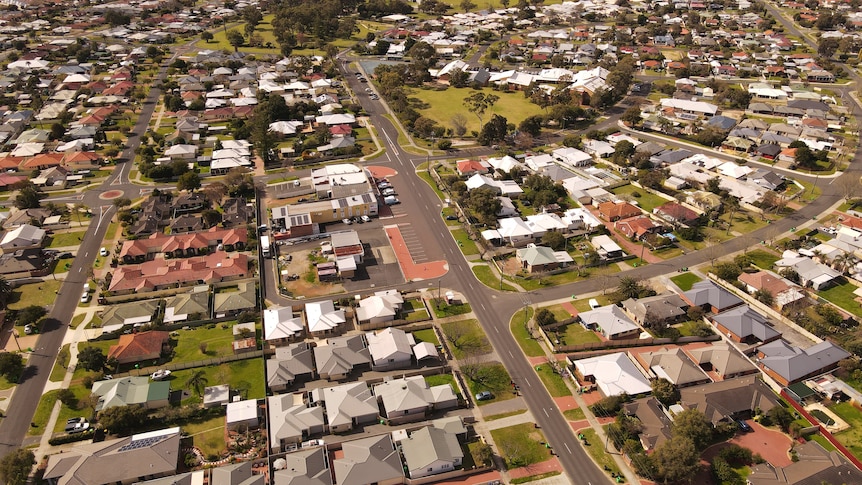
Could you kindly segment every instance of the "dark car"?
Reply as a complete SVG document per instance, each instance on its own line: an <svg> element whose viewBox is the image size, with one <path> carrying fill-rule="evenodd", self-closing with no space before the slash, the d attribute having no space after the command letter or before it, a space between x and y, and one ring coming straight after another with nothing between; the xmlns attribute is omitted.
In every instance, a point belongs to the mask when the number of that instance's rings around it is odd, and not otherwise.
<svg viewBox="0 0 862 485"><path fill-rule="evenodd" d="M458 217L454 215L447 215L445 219L451 221L459 220L458 219Z"/></svg>
<svg viewBox="0 0 862 485"><path fill-rule="evenodd" d="M741 420L737 420L737 424L740 430L741 431L745 433L752 432L753 430L750 425L747 424L744 420L740 419Z"/></svg>

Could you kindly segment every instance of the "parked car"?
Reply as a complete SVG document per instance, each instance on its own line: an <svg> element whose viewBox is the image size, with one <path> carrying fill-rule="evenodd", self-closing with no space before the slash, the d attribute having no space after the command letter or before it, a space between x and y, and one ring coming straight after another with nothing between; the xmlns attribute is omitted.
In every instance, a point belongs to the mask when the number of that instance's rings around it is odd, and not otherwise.
<svg viewBox="0 0 862 485"><path fill-rule="evenodd" d="M394 188L390 188L386 189L381 192L383 196L388 196L397 195L397 194Z"/></svg>
<svg viewBox="0 0 862 485"><path fill-rule="evenodd" d="M360 217L360 220L363 222L370 222L371 220L370 216L364 215Z"/></svg>
<svg viewBox="0 0 862 485"><path fill-rule="evenodd" d="M86 289L82 294L80 301L82 303L88 303L90 299L90 295L88 291Z"/></svg>
<svg viewBox="0 0 862 485"><path fill-rule="evenodd" d="M392 185L388 182L382 182L378 184L378 188L382 190L385 189L392 188Z"/></svg>
<svg viewBox="0 0 862 485"><path fill-rule="evenodd" d="M750 425L747 424L744 420L740 419L741 420L737 420L737 424L740 430L741 431L745 433L752 432L753 430Z"/></svg>
<svg viewBox="0 0 862 485"><path fill-rule="evenodd" d="M90 425L90 424L86 422L82 422L74 425L71 429L67 429L68 434L74 434L81 433L89 429Z"/></svg>
<svg viewBox="0 0 862 485"><path fill-rule="evenodd" d="M348 218L344 218L343 220L342 218L342 223L349 225L353 223L353 221L352 220Z"/></svg>
<svg viewBox="0 0 862 485"><path fill-rule="evenodd" d="M171 371L166 369L162 369L155 371L151 376L152 379L157 381L162 380L170 376L171 375Z"/></svg>
<svg viewBox="0 0 862 485"><path fill-rule="evenodd" d="M458 220L458 216L454 215L447 215L445 220L452 221Z"/></svg>
<svg viewBox="0 0 862 485"><path fill-rule="evenodd" d="M386 196L384 199L384 203L387 205L395 205L400 203L400 200L398 199L394 196Z"/></svg>
<svg viewBox="0 0 862 485"><path fill-rule="evenodd" d="M492 393L488 391L482 391L484 392L477 393L475 396L476 400L479 401L491 400L494 397Z"/></svg>
<svg viewBox="0 0 862 485"><path fill-rule="evenodd" d="M25 325L24 330L25 334L30 335L34 333L36 329L34 325L30 324L26 324L28 325Z"/></svg>
<svg viewBox="0 0 862 485"><path fill-rule="evenodd" d="M105 247L101 247L100 250L100 254L103 258L104 257L108 256L108 251Z"/></svg>

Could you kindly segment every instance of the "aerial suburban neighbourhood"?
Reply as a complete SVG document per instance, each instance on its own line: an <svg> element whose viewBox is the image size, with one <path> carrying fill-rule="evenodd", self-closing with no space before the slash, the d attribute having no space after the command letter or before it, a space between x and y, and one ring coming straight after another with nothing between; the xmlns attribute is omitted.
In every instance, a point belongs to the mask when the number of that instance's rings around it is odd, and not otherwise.
<svg viewBox="0 0 862 485"><path fill-rule="evenodd" d="M1 0L0 19L0 484L159 485L579 484L862 485L862 179L860 131L862 112L862 9L859 2L767 0L492 0L156 1Z"/></svg>

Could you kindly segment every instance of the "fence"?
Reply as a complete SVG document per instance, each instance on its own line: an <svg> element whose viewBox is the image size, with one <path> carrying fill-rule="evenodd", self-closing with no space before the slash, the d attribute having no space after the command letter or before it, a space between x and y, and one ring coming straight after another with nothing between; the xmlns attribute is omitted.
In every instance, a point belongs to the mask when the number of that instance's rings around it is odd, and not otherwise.
<svg viewBox="0 0 862 485"><path fill-rule="evenodd" d="M722 339L718 334L705 337L689 336L676 339L666 338L656 338L613 340L569 346L559 346L555 348L555 352L562 353L573 353L573 355L566 356L571 360L581 359L606 354L615 351L620 348L633 347L641 347L655 345L678 344L684 344L696 342L710 342Z"/></svg>
<svg viewBox="0 0 862 485"><path fill-rule="evenodd" d="M176 371L200 367L202 367L262 357L264 354L264 350L256 350L256 351L197 361L168 364L158 366L133 369L126 373L114 374L114 378L129 376L141 376L150 375L158 369L164 369L172 371Z"/></svg>
<svg viewBox="0 0 862 485"><path fill-rule="evenodd" d="M819 420L813 416L807 411L797 402L789 396L783 388L779 394L798 412L811 422L815 424L819 429L820 434L825 438L842 454L855 466L862 471L862 462L857 458L825 428Z"/></svg>

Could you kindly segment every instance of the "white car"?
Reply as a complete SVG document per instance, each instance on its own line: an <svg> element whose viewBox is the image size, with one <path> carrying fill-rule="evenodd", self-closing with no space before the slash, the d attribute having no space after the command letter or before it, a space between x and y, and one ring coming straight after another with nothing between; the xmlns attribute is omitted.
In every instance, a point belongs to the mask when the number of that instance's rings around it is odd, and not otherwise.
<svg viewBox="0 0 862 485"><path fill-rule="evenodd" d="M383 182L379 184L378 183L378 188L381 190L387 189L392 187L393 186L389 183L387 182Z"/></svg>
<svg viewBox="0 0 862 485"><path fill-rule="evenodd" d="M342 218L342 223L347 224L345 225L350 225L354 222L352 220L348 218L344 218L343 220Z"/></svg>
<svg viewBox="0 0 862 485"><path fill-rule="evenodd" d="M170 376L171 375L171 371L166 369L162 369L155 371L151 376L152 379L156 381L162 380Z"/></svg>
<svg viewBox="0 0 862 485"><path fill-rule="evenodd" d="M384 190L380 193L384 196L392 196L397 195L397 194L394 188L388 188Z"/></svg>
<svg viewBox="0 0 862 485"><path fill-rule="evenodd" d="M108 256L108 251L105 247L101 247L100 250L100 254L103 258L104 257Z"/></svg>
<svg viewBox="0 0 862 485"><path fill-rule="evenodd" d="M363 222L370 222L371 220L370 216L364 215L360 217Z"/></svg>
<svg viewBox="0 0 862 485"><path fill-rule="evenodd" d="M395 205L400 203L400 202L396 197L392 196L388 196L384 198L384 203L387 205Z"/></svg>

